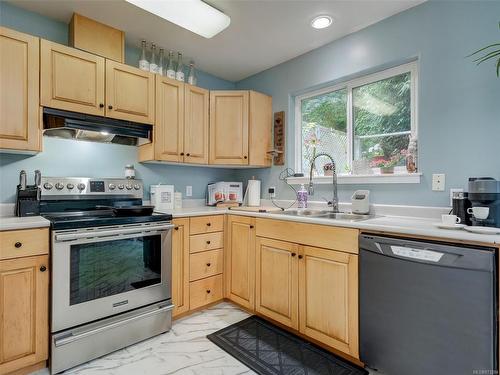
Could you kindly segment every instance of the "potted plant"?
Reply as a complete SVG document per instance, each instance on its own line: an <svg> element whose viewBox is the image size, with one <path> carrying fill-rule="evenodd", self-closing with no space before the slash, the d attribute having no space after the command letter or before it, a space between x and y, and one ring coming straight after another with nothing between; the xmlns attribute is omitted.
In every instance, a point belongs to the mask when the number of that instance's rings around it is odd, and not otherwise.
<svg viewBox="0 0 500 375"><path fill-rule="evenodd" d="M394 168L402 159L402 154L398 153L388 158L383 157L385 156L380 156L373 158L370 164L371 168L380 168L381 175L382 174L390 174L394 173Z"/></svg>
<svg viewBox="0 0 500 375"><path fill-rule="evenodd" d="M334 170L334 164L330 162L323 165L324 175L325 176L333 176Z"/></svg>
<svg viewBox="0 0 500 375"><path fill-rule="evenodd" d="M478 65L491 59L496 59L496 71L497 77L500 77L500 43L494 43L480 49L469 55L466 57L475 57L474 61ZM500 21L499 23L499 29L500 27Z"/></svg>

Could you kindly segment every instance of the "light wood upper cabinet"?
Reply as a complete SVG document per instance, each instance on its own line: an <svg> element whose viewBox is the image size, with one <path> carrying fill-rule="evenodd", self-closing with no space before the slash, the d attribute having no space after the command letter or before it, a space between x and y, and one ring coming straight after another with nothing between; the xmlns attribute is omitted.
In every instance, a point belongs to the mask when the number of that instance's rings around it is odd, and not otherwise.
<svg viewBox="0 0 500 375"><path fill-rule="evenodd" d="M248 137L249 91L210 91L210 155L209 164L248 165Z"/></svg>
<svg viewBox="0 0 500 375"><path fill-rule="evenodd" d="M41 135L39 127L39 39L35 37L2 27L0 27L0 149L6 149L30 151L41 151Z"/></svg>
<svg viewBox="0 0 500 375"><path fill-rule="evenodd" d="M155 119L155 75L127 65L110 60L106 60L106 116L112 118L142 123L153 124Z"/></svg>
<svg viewBox="0 0 500 375"><path fill-rule="evenodd" d="M174 305L173 315L174 317L189 310L189 219L187 218L172 220L175 227L172 233L172 301Z"/></svg>
<svg viewBox="0 0 500 375"><path fill-rule="evenodd" d="M329 346L337 349L357 359L359 355L358 348L358 256L336 251L305 246L300 249L302 259L299 260L299 302L300 332Z"/></svg>
<svg viewBox="0 0 500 375"><path fill-rule="evenodd" d="M272 113L272 97L255 91L249 91L250 98L249 103L250 107L249 114L249 165L253 166L268 167L272 166L272 155L269 151L273 149L272 142L272 128L273 124Z"/></svg>
<svg viewBox="0 0 500 375"><path fill-rule="evenodd" d="M251 310L255 308L255 219L250 217L238 216L229 215L227 223L227 245L225 249L226 271L226 297L235 302Z"/></svg>
<svg viewBox="0 0 500 375"><path fill-rule="evenodd" d="M48 255L27 257L0 261L0 373L5 374L45 361L48 357L48 285L49 281L48 262Z"/></svg>
<svg viewBox="0 0 500 375"><path fill-rule="evenodd" d="M41 39L40 65L41 95L40 101L42 106L95 115L103 116L105 112L104 108L105 102L104 92L105 78L105 59L101 57L69 47Z"/></svg>
<svg viewBox="0 0 500 375"><path fill-rule="evenodd" d="M278 322L298 330L298 245L291 243L264 238L257 237L256 254L256 295L255 310L260 313Z"/></svg>
<svg viewBox="0 0 500 375"><path fill-rule="evenodd" d="M199 87L185 84L185 94L184 98L185 102L184 109L184 162L189 163L204 164L208 164L209 136L209 91Z"/></svg>
<svg viewBox="0 0 500 375"><path fill-rule="evenodd" d="M166 161L183 162L184 146L184 84L179 81L156 75L156 123L154 129L154 159Z"/></svg>

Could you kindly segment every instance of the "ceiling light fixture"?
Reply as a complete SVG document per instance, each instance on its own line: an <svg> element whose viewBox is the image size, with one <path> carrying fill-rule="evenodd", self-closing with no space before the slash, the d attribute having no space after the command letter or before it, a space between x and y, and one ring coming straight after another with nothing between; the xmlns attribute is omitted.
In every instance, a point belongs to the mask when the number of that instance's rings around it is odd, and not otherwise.
<svg viewBox="0 0 500 375"><path fill-rule="evenodd" d="M333 21L331 16L326 15L322 15L315 17L311 22L311 26L316 29L322 29L327 27L331 25Z"/></svg>
<svg viewBox="0 0 500 375"><path fill-rule="evenodd" d="M172 0L168 1L156 0L125 0L136 6L190 31L206 38L211 38L228 27L230 23L230 17L213 7L200 0Z"/></svg>

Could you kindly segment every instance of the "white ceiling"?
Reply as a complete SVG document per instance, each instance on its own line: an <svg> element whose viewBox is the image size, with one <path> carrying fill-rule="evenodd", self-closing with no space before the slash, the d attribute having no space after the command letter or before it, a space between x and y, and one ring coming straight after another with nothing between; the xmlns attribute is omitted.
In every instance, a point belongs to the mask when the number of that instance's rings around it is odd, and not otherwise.
<svg viewBox="0 0 500 375"><path fill-rule="evenodd" d="M237 81L298 56L423 2L426 0L350 0L345 1L289 0L212 0L206 1L231 17L231 23L229 27L211 39L206 39L179 27L122 0L11 0L13 4L61 21L69 22L72 13L76 12L125 31L127 43L139 46L141 38L155 42L166 49L183 52L184 56L194 59L200 69L217 76L232 81ZM316 30L310 27L310 20L320 14L330 14L335 21L328 29ZM165 0L166 2L183 0Z"/></svg>

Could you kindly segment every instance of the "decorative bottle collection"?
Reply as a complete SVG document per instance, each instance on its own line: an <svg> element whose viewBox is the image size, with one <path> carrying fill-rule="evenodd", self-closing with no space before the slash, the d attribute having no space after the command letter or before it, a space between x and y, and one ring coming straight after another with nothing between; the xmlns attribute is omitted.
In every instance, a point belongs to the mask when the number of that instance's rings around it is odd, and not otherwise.
<svg viewBox="0 0 500 375"><path fill-rule="evenodd" d="M149 58L148 60L147 44L146 40L142 40L141 45L141 56L139 62L139 68L142 70L147 71L165 76L169 78L184 82L186 81L192 85L197 85L197 76L194 62L190 61L187 79L185 77L185 69L181 52L178 52L177 62L175 59L173 50L169 50L168 55L168 59L165 55L165 52L163 48L159 48L159 53L156 52L157 47L155 43L151 42L150 47Z"/></svg>

